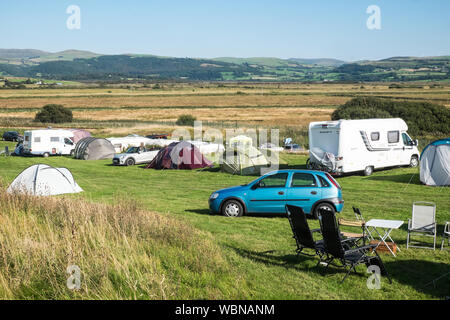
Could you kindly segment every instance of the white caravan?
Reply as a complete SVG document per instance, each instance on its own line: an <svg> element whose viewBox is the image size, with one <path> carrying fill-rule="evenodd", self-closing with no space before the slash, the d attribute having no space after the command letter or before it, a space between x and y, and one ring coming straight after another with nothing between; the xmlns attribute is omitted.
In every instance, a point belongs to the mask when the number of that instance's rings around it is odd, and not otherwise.
<svg viewBox="0 0 450 320"><path fill-rule="evenodd" d="M73 142L74 134L72 131L59 129L44 129L42 130L35 130L25 131L23 145L24 154L35 155L41 155L45 157L52 155L71 155L75 147Z"/></svg>
<svg viewBox="0 0 450 320"><path fill-rule="evenodd" d="M346 120L315 122L309 123L309 149L310 157L307 163L307 168L323 170L336 174L363 171L365 175L371 175L374 169L396 166L409 165L413 167L417 166L419 162L418 140L413 141L407 133L407 124L400 118L384 119Z"/></svg>

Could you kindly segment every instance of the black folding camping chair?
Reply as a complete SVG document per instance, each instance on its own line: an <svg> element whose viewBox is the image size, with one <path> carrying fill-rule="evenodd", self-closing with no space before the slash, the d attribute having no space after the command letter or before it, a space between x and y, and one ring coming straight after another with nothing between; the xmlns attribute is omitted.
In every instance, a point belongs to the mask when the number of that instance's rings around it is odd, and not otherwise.
<svg viewBox="0 0 450 320"><path fill-rule="evenodd" d="M295 240L297 245L297 249L296 251L298 255L301 254L308 256L314 256L318 255L320 259L324 255L324 251L323 240L314 241L313 233L320 233L320 229L315 229L311 230L307 222L306 216L302 208L297 206L290 205L286 205L286 210L289 222L293 233L293 237ZM310 254L303 251L306 248L311 249L315 251L315 254Z"/></svg>
<svg viewBox="0 0 450 320"><path fill-rule="evenodd" d="M340 267L347 269L348 267L348 271L341 282L342 282L346 279L352 270L356 273L356 266L363 263L367 266L372 265L377 265L380 269L382 275L386 275L391 283L392 283L391 279L380 257L375 249L376 244L362 246L350 248L344 245L345 240L341 240L339 228L335 215L332 211L321 208L319 211L319 218L324 247L327 255L326 268L335 260L337 260L341 263ZM376 255L374 256L369 255L372 251Z"/></svg>

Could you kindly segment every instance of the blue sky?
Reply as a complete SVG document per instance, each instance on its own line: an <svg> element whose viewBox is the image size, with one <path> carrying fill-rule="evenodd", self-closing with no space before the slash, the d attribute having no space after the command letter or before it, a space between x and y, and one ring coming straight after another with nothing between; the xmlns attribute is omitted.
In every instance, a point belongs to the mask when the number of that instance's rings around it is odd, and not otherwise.
<svg viewBox="0 0 450 320"><path fill-rule="evenodd" d="M280 0L276 1L260 0L191 0L187 1L171 0L129 0L125 1L87 0L48 0L32 1L18 0L0 2L0 48L34 48L53 52L68 49L88 50L104 54L139 53L181 57L221 57L225 56L246 57L261 56L287 58L336 58L350 61L364 59L377 59L402 55L426 56L435 55L450 55L450 0ZM69 5L78 5L81 10L81 30L70 30L65 26L69 15L65 12ZM381 10L381 30L370 30L365 26L369 15L365 12L369 5L378 5Z"/></svg>

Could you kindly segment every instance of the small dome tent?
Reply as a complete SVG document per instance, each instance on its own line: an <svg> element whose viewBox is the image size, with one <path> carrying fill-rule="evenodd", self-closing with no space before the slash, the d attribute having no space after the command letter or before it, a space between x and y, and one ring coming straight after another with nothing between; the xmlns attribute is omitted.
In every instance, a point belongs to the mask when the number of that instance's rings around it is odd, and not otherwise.
<svg viewBox="0 0 450 320"><path fill-rule="evenodd" d="M450 186L450 138L435 141L426 146L422 152L420 159L420 181L426 185L435 186Z"/></svg>
<svg viewBox="0 0 450 320"><path fill-rule="evenodd" d="M207 167L213 165L210 161L203 156L199 149L192 144L186 141L182 141L180 142L173 142L168 146L161 149L153 160L148 164L146 168L161 169L185 169L189 170Z"/></svg>
<svg viewBox="0 0 450 320"><path fill-rule="evenodd" d="M245 175L252 175L260 173L260 169L268 166L268 162L266 158L259 150L252 146L248 145L244 147L237 146L239 147L233 148L229 147L225 152L223 162L221 166L222 171L234 174Z"/></svg>
<svg viewBox="0 0 450 320"><path fill-rule="evenodd" d="M55 168L45 164L38 164L29 167L20 173L10 185L7 190L8 193L23 193L38 196L46 196L71 193L78 193L83 191L75 181L71 172L66 168Z"/></svg>
<svg viewBox="0 0 450 320"><path fill-rule="evenodd" d="M100 138L88 137L82 139L76 144L73 155L75 159L90 160L112 159L115 155L115 151L114 147L110 141Z"/></svg>

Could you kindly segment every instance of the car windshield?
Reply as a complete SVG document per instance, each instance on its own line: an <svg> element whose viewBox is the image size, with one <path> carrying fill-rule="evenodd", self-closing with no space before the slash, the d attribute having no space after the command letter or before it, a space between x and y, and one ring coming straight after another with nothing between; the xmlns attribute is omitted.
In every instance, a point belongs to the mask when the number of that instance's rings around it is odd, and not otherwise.
<svg viewBox="0 0 450 320"><path fill-rule="evenodd" d="M128 153L138 153L139 149L139 147L131 147L125 152Z"/></svg>

